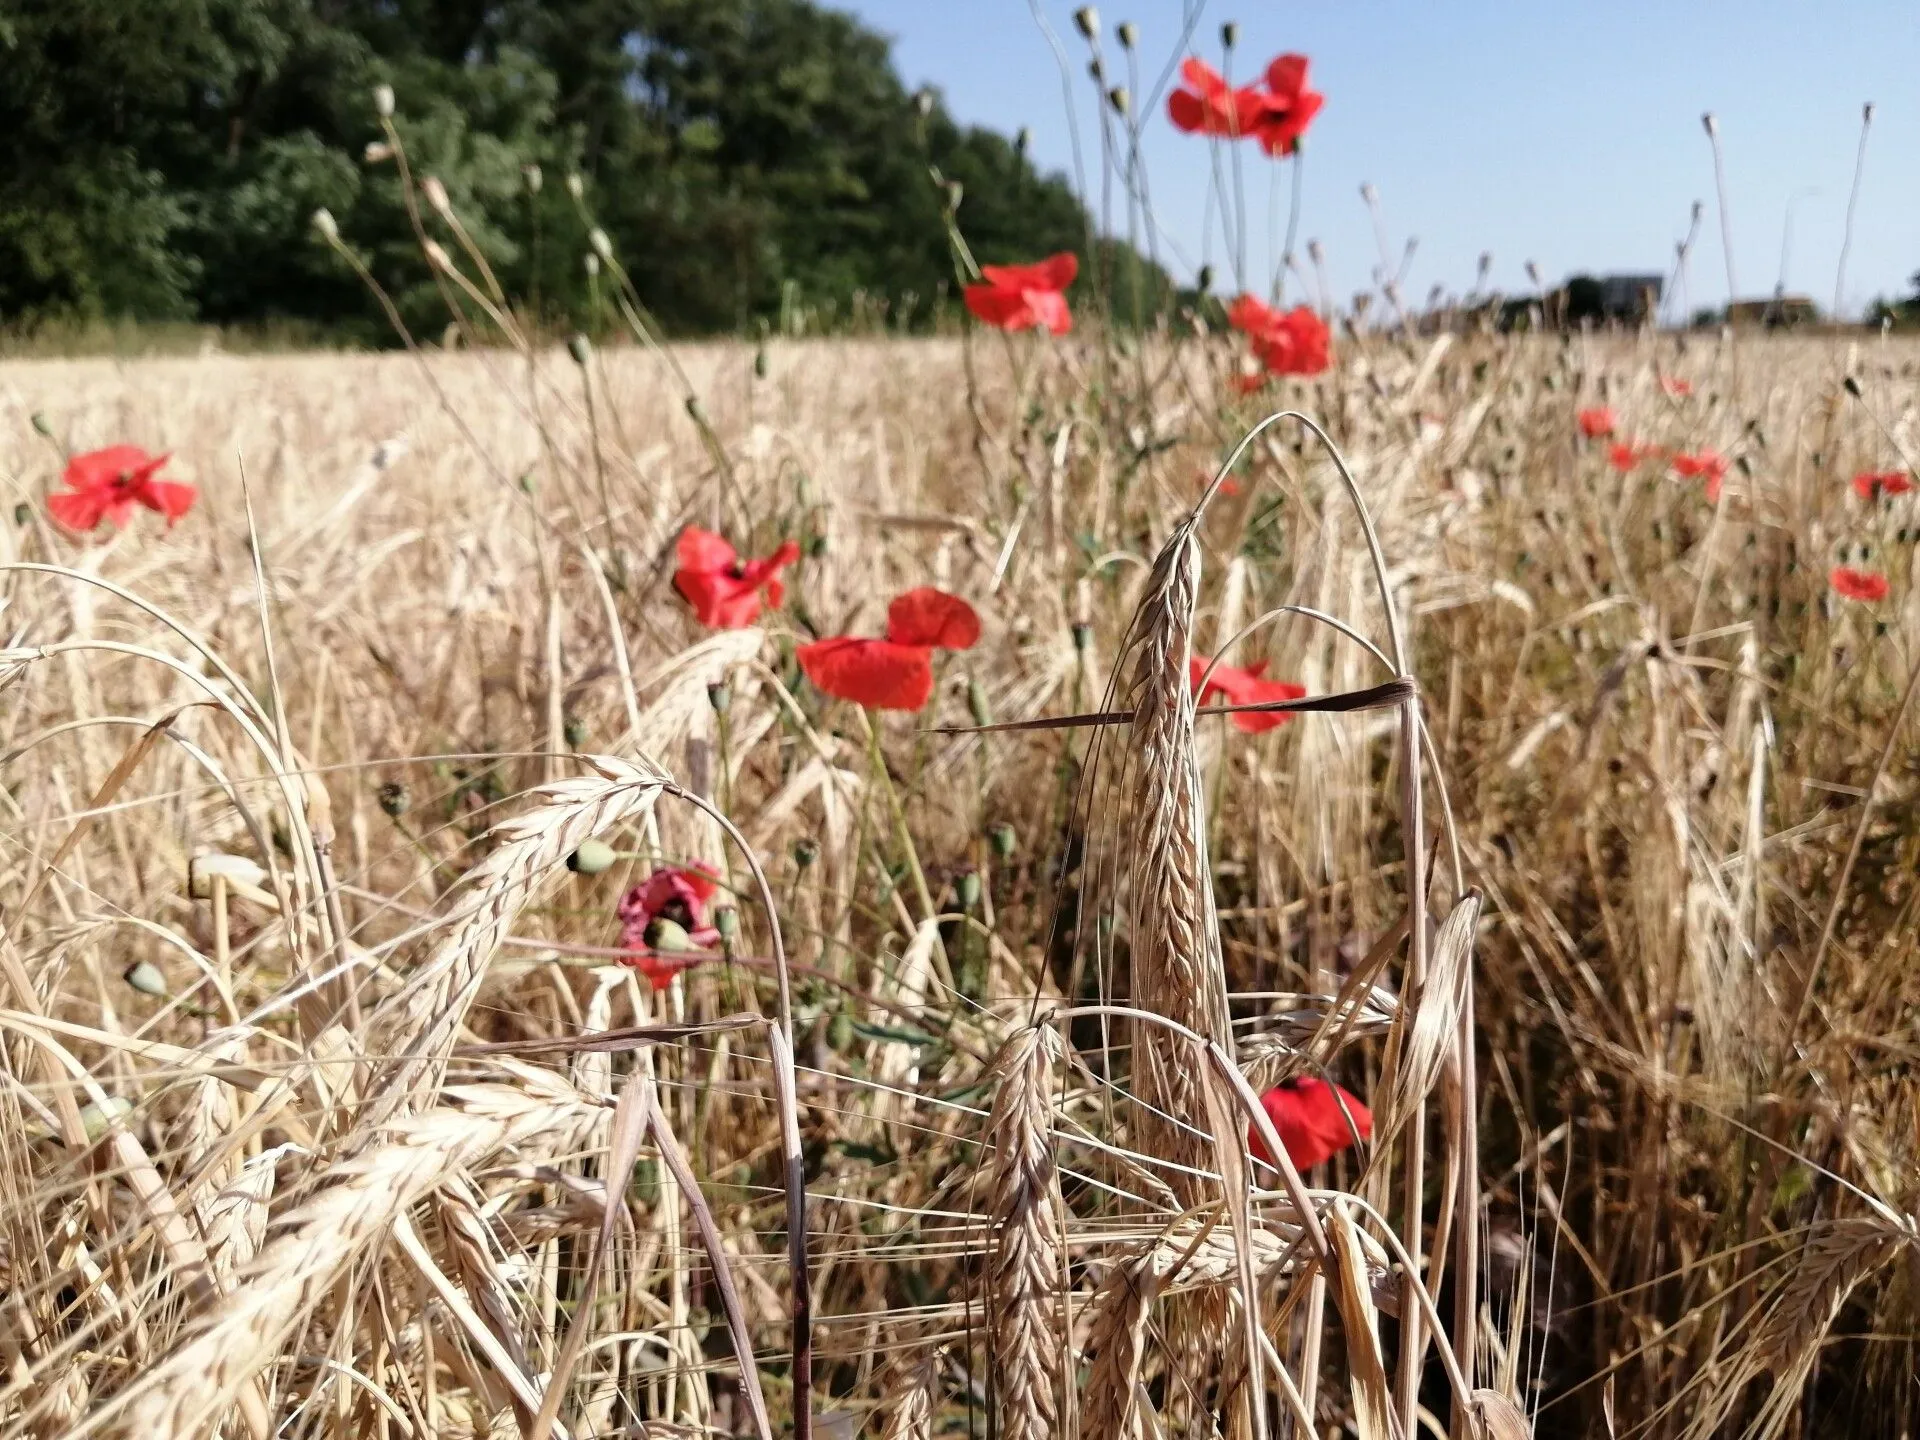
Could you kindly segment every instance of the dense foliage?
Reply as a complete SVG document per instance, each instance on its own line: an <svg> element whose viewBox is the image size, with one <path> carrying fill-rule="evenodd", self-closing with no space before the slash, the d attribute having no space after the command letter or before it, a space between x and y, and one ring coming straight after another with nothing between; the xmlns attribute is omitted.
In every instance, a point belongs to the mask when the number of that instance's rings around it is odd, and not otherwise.
<svg viewBox="0 0 1920 1440"><path fill-rule="evenodd" d="M366 157L381 135L369 92L386 82L398 93L395 120L416 173L436 175L509 293L534 301L548 324L598 324L583 261L590 222L602 225L658 318L675 331L730 330L785 313L844 318L855 305L915 324L951 303L954 275L940 175L962 187L958 222L982 262L1022 260L1087 244L1085 213L1061 178L1040 176L1012 140L955 123L938 101L910 94L892 67L886 40L847 16L802 0L140 0L9 0L0 7L0 324L63 315L246 322L288 319L380 334L379 313L354 277L308 233L308 216L323 205L411 320L444 315L409 229L395 164ZM584 178L584 206L561 181L572 172Z"/></svg>

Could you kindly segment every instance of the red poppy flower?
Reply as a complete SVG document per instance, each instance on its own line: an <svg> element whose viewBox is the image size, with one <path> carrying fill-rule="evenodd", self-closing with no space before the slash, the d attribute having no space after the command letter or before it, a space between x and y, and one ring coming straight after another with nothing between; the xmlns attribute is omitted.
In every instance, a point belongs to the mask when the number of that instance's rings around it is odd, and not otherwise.
<svg viewBox="0 0 1920 1440"><path fill-rule="evenodd" d="M1271 1088L1260 1099L1296 1169L1304 1172L1352 1146L1356 1135L1363 1140L1371 1135L1371 1115L1368 1107L1345 1089L1316 1078L1301 1077ZM1273 1157L1256 1129L1249 1127L1250 1148L1255 1157L1274 1164Z"/></svg>
<svg viewBox="0 0 1920 1440"><path fill-rule="evenodd" d="M71 457L62 477L66 490L48 496L48 512L59 524L73 531L91 531L106 519L117 528L125 525L136 503L166 516L169 528L191 508L198 494L194 486L154 478L170 457L166 455L154 456L135 445L117 445Z"/></svg>
<svg viewBox="0 0 1920 1440"><path fill-rule="evenodd" d="M1230 476L1222 480L1218 493L1225 498L1237 497L1241 492L1241 487L1237 480ZM1205 492L1212 483L1214 477L1211 471L1202 469L1195 472L1195 485L1198 490Z"/></svg>
<svg viewBox="0 0 1920 1440"><path fill-rule="evenodd" d="M1841 566L1830 571L1829 579L1832 589L1844 598L1871 603L1884 600L1889 592L1889 580L1884 574Z"/></svg>
<svg viewBox="0 0 1920 1440"><path fill-rule="evenodd" d="M1710 502L1717 503L1720 497L1723 482L1729 463L1715 451L1706 450L1694 454L1681 453L1673 456L1672 463L1675 472L1683 478L1706 478L1706 496Z"/></svg>
<svg viewBox="0 0 1920 1440"><path fill-rule="evenodd" d="M1881 498L1907 493L1915 487L1906 472L1893 471L1879 473L1863 472L1853 477L1852 486L1858 497L1871 502Z"/></svg>
<svg viewBox="0 0 1920 1440"><path fill-rule="evenodd" d="M983 283L966 286L963 295L968 309L981 321L1011 332L1045 326L1055 336L1071 330L1071 316L1064 293L1077 274L1077 259L1071 252L1061 252L1035 264L1020 266L982 266Z"/></svg>
<svg viewBox="0 0 1920 1440"><path fill-rule="evenodd" d="M675 974L711 959L707 948L718 942L720 933L711 923L705 907L717 890L715 877L702 869L670 866L656 869L648 879L630 888L620 901L615 912L622 925L621 946L633 957L623 961L645 974L655 990L665 989Z"/></svg>
<svg viewBox="0 0 1920 1440"><path fill-rule="evenodd" d="M1218 72L1197 57L1190 57L1182 63L1181 74L1187 88L1173 90L1168 99L1169 116L1176 128L1184 132L1233 137L1256 134L1265 114L1266 99L1256 85L1232 89Z"/></svg>
<svg viewBox="0 0 1920 1440"><path fill-rule="evenodd" d="M835 636L797 648L796 657L809 680L824 693L873 709L917 711L925 706L933 690L932 648L969 649L980 639L979 618L967 602L930 586L903 593L890 603L886 639Z"/></svg>
<svg viewBox="0 0 1920 1440"><path fill-rule="evenodd" d="M1234 390L1241 395L1251 395L1267 387L1273 376L1264 369L1250 372L1237 372L1232 379Z"/></svg>
<svg viewBox="0 0 1920 1440"><path fill-rule="evenodd" d="M1263 110L1258 123L1257 133L1263 148L1270 155L1294 155L1310 123L1324 105L1324 96L1305 87L1309 60L1303 55L1288 53L1275 58L1266 71L1267 92L1263 97Z"/></svg>
<svg viewBox="0 0 1920 1440"><path fill-rule="evenodd" d="M979 642L981 628L977 614L965 600L933 587L922 587L900 594L889 604L886 640L893 644L935 647L953 650L968 650Z"/></svg>
<svg viewBox="0 0 1920 1440"><path fill-rule="evenodd" d="M767 604L776 609L782 604L785 589L777 571L799 559L799 547L790 539L765 559L742 561L730 542L711 532L690 525L680 535L676 546L679 566L672 579L673 588L690 604L701 623L719 629L745 628L759 619L764 591Z"/></svg>
<svg viewBox="0 0 1920 1440"><path fill-rule="evenodd" d="M1246 705L1301 698L1307 693L1304 687L1289 682L1268 680L1264 674L1268 662L1264 660L1243 669L1222 664L1214 666L1203 691L1199 690L1209 662L1200 656L1190 658L1190 683L1197 691L1197 702L1205 706L1216 696L1222 696L1230 705ZM1265 733L1293 717L1287 712L1247 712L1234 714L1231 718L1235 727L1249 734Z"/></svg>
<svg viewBox="0 0 1920 1440"><path fill-rule="evenodd" d="M1228 319L1231 326L1248 335L1253 351L1269 373L1310 375L1325 371L1330 363L1330 331L1324 321L1309 307L1303 305L1286 312L1275 310L1251 295L1241 295L1228 310Z"/></svg>
<svg viewBox="0 0 1920 1440"><path fill-rule="evenodd" d="M1623 473L1629 472L1645 461L1656 458L1661 454L1659 447L1631 442L1617 442L1609 448L1609 463L1615 469Z"/></svg>
<svg viewBox="0 0 1920 1440"><path fill-rule="evenodd" d="M1693 387L1690 381L1679 377L1669 376L1661 376L1659 380L1660 387L1667 395L1675 397L1685 397L1693 394Z"/></svg>
<svg viewBox="0 0 1920 1440"><path fill-rule="evenodd" d="M1609 407L1586 408L1578 412L1577 421L1581 433L1590 440L1612 435L1617 423L1616 413Z"/></svg>

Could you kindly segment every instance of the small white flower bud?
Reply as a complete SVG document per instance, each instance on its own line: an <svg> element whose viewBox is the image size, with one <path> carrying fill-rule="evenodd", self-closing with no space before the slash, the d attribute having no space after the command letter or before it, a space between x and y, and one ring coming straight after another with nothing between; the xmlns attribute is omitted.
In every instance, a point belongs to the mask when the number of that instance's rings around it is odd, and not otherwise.
<svg viewBox="0 0 1920 1440"><path fill-rule="evenodd" d="M598 255L590 253L584 257L585 271L589 278L597 277L600 271L601 265Z"/></svg>
<svg viewBox="0 0 1920 1440"><path fill-rule="evenodd" d="M315 229L327 243L337 243L339 238L337 222L328 209L322 206L314 211L310 221Z"/></svg>
<svg viewBox="0 0 1920 1440"><path fill-rule="evenodd" d="M423 179L420 186L422 193L432 208L443 217L449 215L451 209L449 196L442 182L435 176L429 175Z"/></svg>
<svg viewBox="0 0 1920 1440"><path fill-rule="evenodd" d="M1097 41L1100 31L1100 16L1095 6L1087 5L1079 8L1073 14L1074 25L1088 42Z"/></svg>
<svg viewBox="0 0 1920 1440"><path fill-rule="evenodd" d="M393 116L395 105L395 96L392 86L385 84L374 86L373 99L376 115L383 119Z"/></svg>
<svg viewBox="0 0 1920 1440"><path fill-rule="evenodd" d="M602 228L595 227L589 233L589 241L593 251L601 260L611 264L613 254L610 239Z"/></svg>
<svg viewBox="0 0 1920 1440"><path fill-rule="evenodd" d="M391 145L383 140L369 142L364 151L364 161L369 164L376 164L383 163L391 159L394 153Z"/></svg>
<svg viewBox="0 0 1920 1440"><path fill-rule="evenodd" d="M578 172L572 172L567 175L566 184L570 197L577 201L582 200L584 193L584 180Z"/></svg>
<svg viewBox="0 0 1920 1440"><path fill-rule="evenodd" d="M442 245L437 241L430 238L425 241L423 248L429 263L439 269L450 272L453 268L451 258Z"/></svg>
<svg viewBox="0 0 1920 1440"><path fill-rule="evenodd" d="M536 163L530 163L523 166L522 174L525 187L530 195L539 195L543 187L543 175L542 168Z"/></svg>

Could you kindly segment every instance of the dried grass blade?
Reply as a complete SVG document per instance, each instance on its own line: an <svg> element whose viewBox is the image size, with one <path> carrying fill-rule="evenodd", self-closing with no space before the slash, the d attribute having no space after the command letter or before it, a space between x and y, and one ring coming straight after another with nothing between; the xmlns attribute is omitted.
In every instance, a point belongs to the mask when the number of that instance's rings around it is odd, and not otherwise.
<svg viewBox="0 0 1920 1440"><path fill-rule="evenodd" d="M1358 1232L1343 1200L1335 1200L1328 1206L1326 1230L1335 1258L1333 1290L1345 1335L1355 1430L1359 1440L1394 1440L1391 1394L1381 1351L1376 1312Z"/></svg>

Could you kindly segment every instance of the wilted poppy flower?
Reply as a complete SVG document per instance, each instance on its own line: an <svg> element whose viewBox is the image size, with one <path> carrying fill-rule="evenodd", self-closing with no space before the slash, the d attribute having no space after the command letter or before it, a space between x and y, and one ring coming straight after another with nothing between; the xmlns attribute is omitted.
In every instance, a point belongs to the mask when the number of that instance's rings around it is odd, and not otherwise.
<svg viewBox="0 0 1920 1440"><path fill-rule="evenodd" d="M1657 458L1661 453L1658 447L1631 442L1617 442L1609 448L1609 463L1616 470L1625 474L1649 459Z"/></svg>
<svg viewBox="0 0 1920 1440"><path fill-rule="evenodd" d="M1218 72L1197 57L1190 57L1182 63L1181 72L1185 87L1173 90L1168 99L1169 115L1175 127L1183 132L1232 137L1256 134L1265 112L1265 98L1256 85L1232 89Z"/></svg>
<svg viewBox="0 0 1920 1440"><path fill-rule="evenodd" d="M919 711L931 696L933 684L931 653L934 647L959 650L971 648L980 638L978 617L968 602L932 587L923 587L898 596L889 607L887 633L884 640L844 636L825 639L797 648L796 657L808 679L822 692L873 709Z"/></svg>
<svg viewBox="0 0 1920 1440"><path fill-rule="evenodd" d="M1669 376L1661 376L1659 380L1660 387L1667 395L1675 397L1683 397L1691 395L1693 391L1693 387L1690 381L1679 377Z"/></svg>
<svg viewBox="0 0 1920 1440"><path fill-rule="evenodd" d="M1617 424L1617 416L1611 407L1586 408L1578 412L1577 421L1581 434L1590 439L1596 439L1612 434Z"/></svg>
<svg viewBox="0 0 1920 1440"><path fill-rule="evenodd" d="M966 286L963 295L968 309L981 321L1011 332L1045 326L1055 336L1071 330L1071 316L1064 293L1077 274L1077 259L1071 252L1061 252L1031 266L982 266L983 283Z"/></svg>
<svg viewBox="0 0 1920 1440"><path fill-rule="evenodd" d="M1715 451L1706 450L1701 452L1676 454L1672 458L1673 470L1683 478L1706 478L1706 496L1710 502L1717 503L1720 497L1723 482L1729 463Z"/></svg>
<svg viewBox="0 0 1920 1440"><path fill-rule="evenodd" d="M1305 1171L1351 1147L1356 1135L1363 1140L1371 1135L1371 1115L1368 1107L1343 1088L1317 1078L1303 1077L1284 1082L1262 1094L1261 1102L1296 1170ZM1249 1143L1254 1156L1271 1164L1275 1161L1256 1128L1249 1127Z"/></svg>
<svg viewBox="0 0 1920 1440"><path fill-rule="evenodd" d="M719 932L710 922L706 906L717 890L715 878L701 869L672 866L657 868L647 880L628 889L615 910L622 925L621 947L632 955L623 962L645 974L655 990L666 988L674 975L712 957L706 949L719 941Z"/></svg>
<svg viewBox="0 0 1920 1440"><path fill-rule="evenodd" d="M799 559L799 547L790 539L765 559L742 561L726 538L690 525L680 535L676 546L679 566L672 579L673 588L690 604L701 623L714 628L733 629L752 625L761 613L763 591L768 605L777 609L784 599L784 587L777 571Z"/></svg>
<svg viewBox="0 0 1920 1440"><path fill-rule="evenodd" d="M1289 682L1269 680L1264 675L1268 662L1263 660L1243 669L1222 664L1215 665L1210 676L1206 675L1208 663L1203 657L1190 658L1190 683L1197 691L1197 702L1204 706L1218 696L1231 705L1247 705L1302 698L1307 692L1304 687ZM1293 717L1287 712L1245 712L1232 715L1232 723L1246 734L1265 733ZM1199 690L1204 675L1205 689Z"/></svg>
<svg viewBox="0 0 1920 1440"><path fill-rule="evenodd" d="M1853 477L1852 486L1856 494L1864 500L1873 501L1881 498L1907 493L1915 487L1906 472L1893 471L1877 473L1863 472Z"/></svg>
<svg viewBox="0 0 1920 1440"><path fill-rule="evenodd" d="M190 509L198 494L194 486L155 479L170 456L153 456L136 445L117 445L71 457L62 477L66 490L48 496L48 512L57 522L71 530L88 532L107 519L116 527L123 527L137 503L166 516L169 527Z"/></svg>
<svg viewBox="0 0 1920 1440"><path fill-rule="evenodd" d="M1886 598L1889 592L1889 580L1884 574L1841 566L1833 569L1829 576L1830 585L1835 592L1847 599L1868 602L1877 602Z"/></svg>
<svg viewBox="0 0 1920 1440"><path fill-rule="evenodd" d="M1330 331L1324 321L1309 307L1303 305L1282 313L1250 295L1241 295L1228 310L1229 324L1247 335L1254 353L1269 373L1309 375L1325 371L1330 363Z"/></svg>
<svg viewBox="0 0 1920 1440"><path fill-rule="evenodd" d="M1324 105L1324 96L1305 87L1309 60L1303 55L1288 53L1280 56L1271 63L1266 73L1267 93L1262 97L1263 109L1258 122L1257 133L1263 148L1270 155L1293 155L1310 123Z"/></svg>

